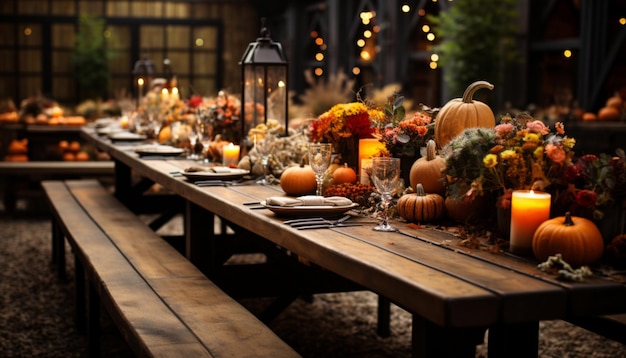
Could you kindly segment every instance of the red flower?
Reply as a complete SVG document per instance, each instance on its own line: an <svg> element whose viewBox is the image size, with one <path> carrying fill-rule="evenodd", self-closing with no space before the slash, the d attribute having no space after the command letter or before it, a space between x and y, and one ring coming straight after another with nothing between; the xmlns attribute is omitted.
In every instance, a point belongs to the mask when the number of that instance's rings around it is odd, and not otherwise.
<svg viewBox="0 0 626 358"><path fill-rule="evenodd" d="M581 190L576 193L576 204L582 207L588 208L592 208L595 206L597 199L598 195L595 191L589 190Z"/></svg>

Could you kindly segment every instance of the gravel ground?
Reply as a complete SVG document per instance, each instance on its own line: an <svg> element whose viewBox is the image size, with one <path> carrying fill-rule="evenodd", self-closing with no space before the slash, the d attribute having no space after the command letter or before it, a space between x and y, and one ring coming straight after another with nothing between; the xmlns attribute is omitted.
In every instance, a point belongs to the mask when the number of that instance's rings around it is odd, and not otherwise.
<svg viewBox="0 0 626 358"><path fill-rule="evenodd" d="M68 248L67 281L58 281L50 263L50 223L46 217L4 217L0 221L0 357L86 357L85 336L76 331L73 320L74 308L73 260ZM376 295L366 292L348 293L315 295L312 301L297 300L271 323L271 328L305 357L410 357L410 315L392 304L391 337L384 338L376 335ZM586 357L607 358L626 357L626 347L561 321L542 322L540 329L540 357ZM102 338L103 356L112 357L132 357L131 353L108 318L103 313L104 333ZM247 300L242 303L254 312L267 303L262 300ZM486 357L486 343L477 347L476 357Z"/></svg>

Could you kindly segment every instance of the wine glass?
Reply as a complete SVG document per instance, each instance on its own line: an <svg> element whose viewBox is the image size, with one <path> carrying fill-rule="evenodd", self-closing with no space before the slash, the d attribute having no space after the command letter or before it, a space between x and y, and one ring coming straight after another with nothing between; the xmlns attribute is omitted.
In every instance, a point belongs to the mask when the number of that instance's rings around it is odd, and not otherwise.
<svg viewBox="0 0 626 358"><path fill-rule="evenodd" d="M261 158L261 163L263 167L263 176L256 183L263 185L268 185L267 176L267 172L269 159L271 155L275 139L273 135L267 132L263 137L259 138L256 134L254 137L254 147L256 151Z"/></svg>
<svg viewBox="0 0 626 358"><path fill-rule="evenodd" d="M377 231L397 231L397 229L388 223L388 211L391 200L391 194L398 184L400 175L400 158L382 157L374 157L372 163L372 173L371 178L382 199L382 222L373 229Z"/></svg>
<svg viewBox="0 0 626 358"><path fill-rule="evenodd" d="M332 144L326 143L310 143L308 146L308 156L309 164L315 173L316 177L317 186L316 195L322 196L323 192L323 185L324 175L330 165L332 152Z"/></svg>

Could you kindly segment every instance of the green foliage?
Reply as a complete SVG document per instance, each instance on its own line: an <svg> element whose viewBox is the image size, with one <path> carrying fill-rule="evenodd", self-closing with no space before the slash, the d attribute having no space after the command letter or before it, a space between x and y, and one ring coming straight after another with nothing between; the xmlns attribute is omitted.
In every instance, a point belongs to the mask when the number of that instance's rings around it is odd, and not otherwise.
<svg viewBox="0 0 626 358"><path fill-rule="evenodd" d="M100 98L104 98L108 95L109 77L109 64L110 54L107 47L105 33L105 21L100 18L85 14L80 16L79 21L78 33L76 35L72 59L72 63L74 67L76 79L80 86L80 93L88 98L92 96Z"/></svg>
<svg viewBox="0 0 626 358"><path fill-rule="evenodd" d="M428 18L434 23L434 33L443 40L433 50L440 56L439 65L445 69L444 79L449 86L454 97L460 97L467 86L471 83L478 80L486 80L498 86L502 80L502 72L507 65L514 63L518 56L516 49L515 38L517 25L517 6L520 0L462 0L454 2L449 11L441 12L438 17L432 16Z"/></svg>

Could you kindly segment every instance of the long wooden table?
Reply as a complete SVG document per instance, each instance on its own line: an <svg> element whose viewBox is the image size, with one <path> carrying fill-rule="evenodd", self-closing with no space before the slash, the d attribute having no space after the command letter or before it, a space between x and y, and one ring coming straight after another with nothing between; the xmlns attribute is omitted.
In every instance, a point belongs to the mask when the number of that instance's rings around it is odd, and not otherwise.
<svg viewBox="0 0 626 358"><path fill-rule="evenodd" d="M539 321L626 312L626 287L619 281L596 274L580 282L565 282L537 269L538 262L531 258L520 257L504 252L493 252L482 249L470 249L459 244L459 238L445 230L427 227L415 228L402 223L395 223L401 230L395 233L374 232L372 218L356 218L368 222L362 226L313 230L296 230L284 224L282 219L266 209L254 210L243 203L260 201L270 196L284 195L280 187L255 185L212 187L201 187L188 182L184 177L171 175L191 165L190 161L166 159L140 159L128 145L115 145L86 128L82 132L86 139L110 154L116 164L116 194L122 199L132 196L132 176L145 178L160 185L186 200L186 256L209 274L221 264L212 221L215 215L233 226L255 235L274 246L381 295L413 314L413 334L414 355L422 357L457 356L474 357L475 345L482 341L485 330L489 329L489 357L537 356Z"/></svg>

